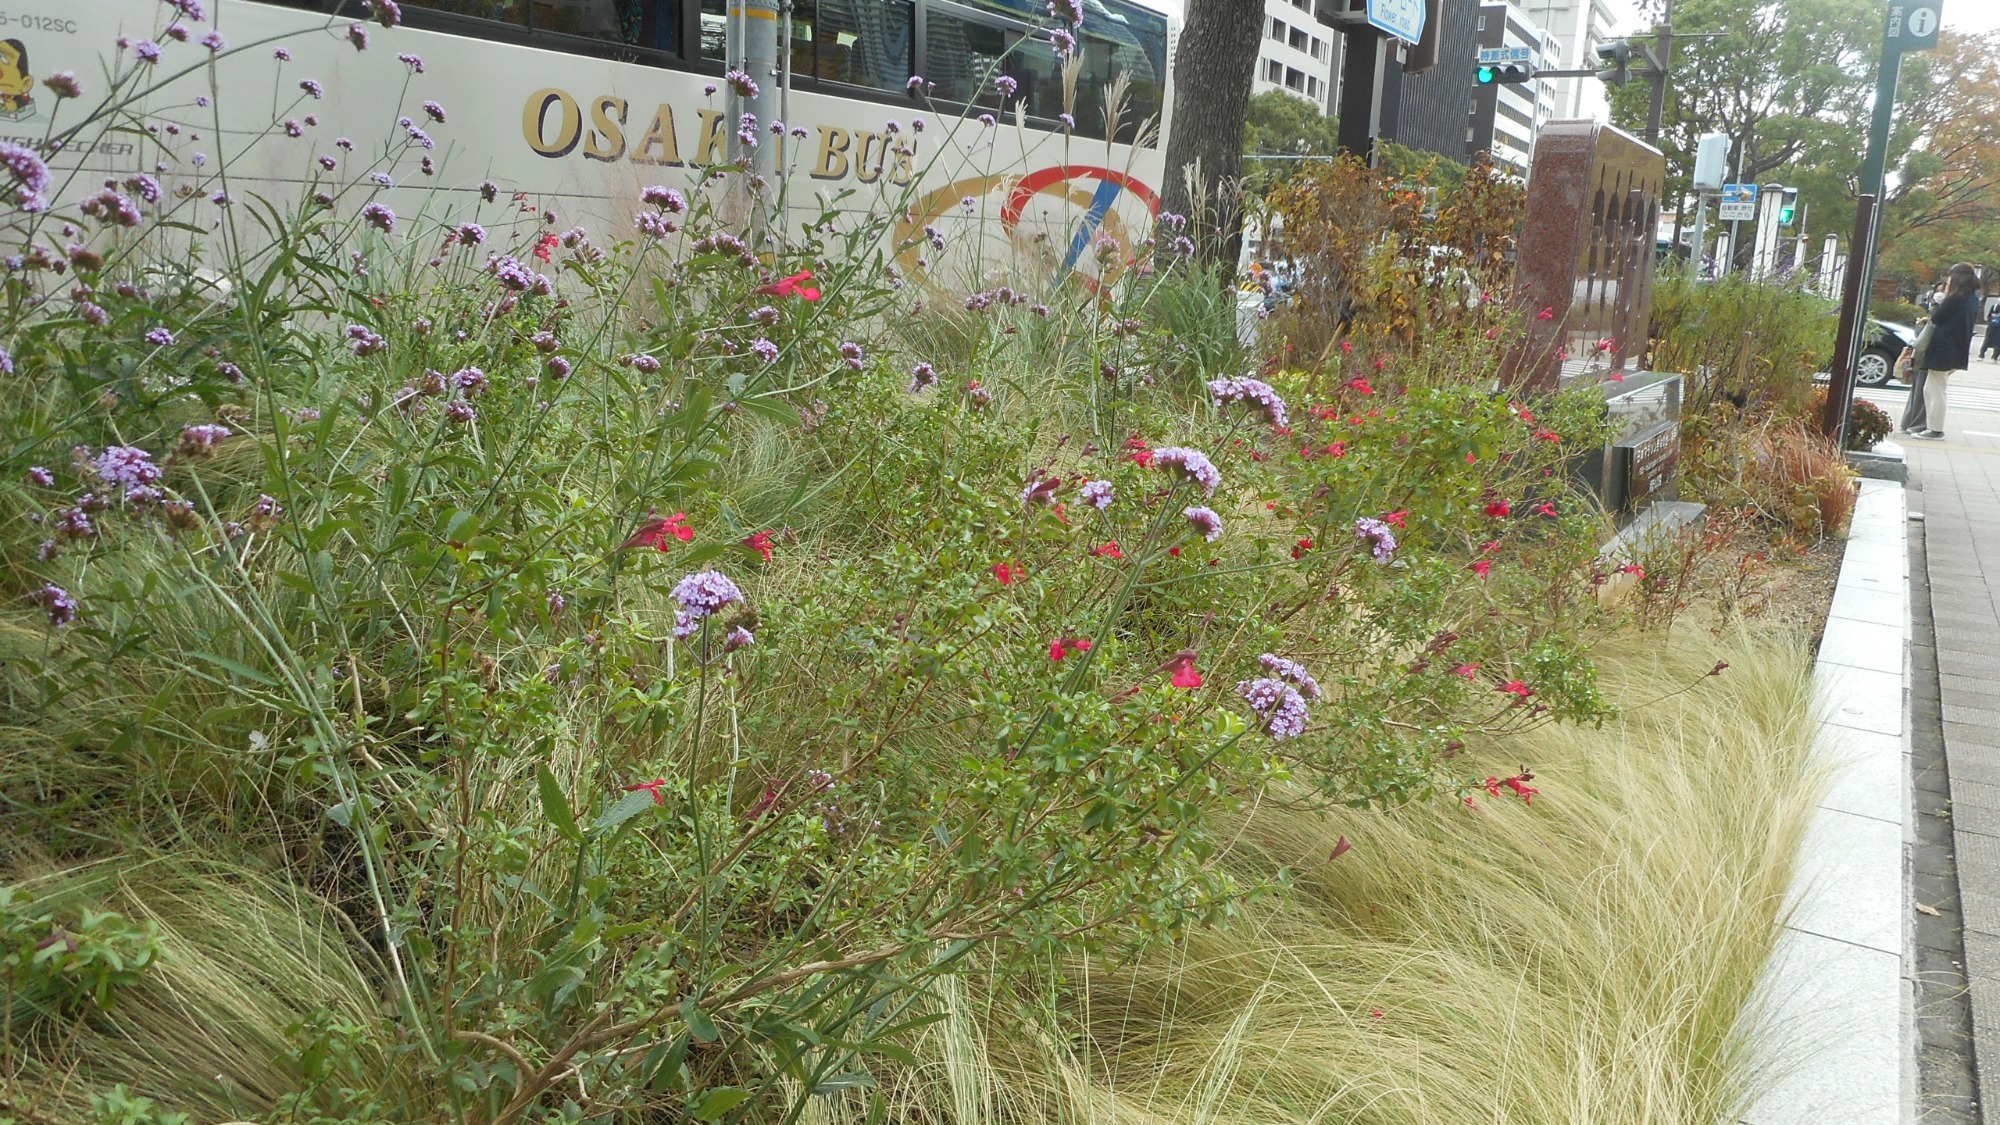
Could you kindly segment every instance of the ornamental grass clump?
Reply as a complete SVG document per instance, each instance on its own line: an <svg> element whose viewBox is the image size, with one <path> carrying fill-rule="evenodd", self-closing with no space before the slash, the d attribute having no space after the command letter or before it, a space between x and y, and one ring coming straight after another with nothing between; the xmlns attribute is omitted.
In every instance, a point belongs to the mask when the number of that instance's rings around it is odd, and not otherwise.
<svg viewBox="0 0 2000 1125"><path fill-rule="evenodd" d="M421 59L402 62L411 119L371 165L352 139L300 150L297 197L216 202L223 172L168 134L171 192L136 177L88 212L20 159L1 233L22 262L3 285L0 498L0 818L14 880L72 887L114 870L172 872L174 916L216 922L75 1005L27 1010L2 1030L0 1096L82 1121L94 1100L148 1098L162 1113L317 1121L774 1120L873 1090L924 1036L928 999L973 959L1002 978L1081 951L1139 955L1241 914L1272 891L1267 873L1222 859L1246 811L1277 795L1305 807L1392 806L1480 789L1453 756L1530 729L1609 717L1584 650L1596 524L1565 484L1573 455L1598 441L1588 401L1515 402L1422 357L1250 370L1176 258L1135 241L1127 269L1090 286L1060 274L982 283L981 301L940 311L893 263L907 191L750 236L726 208L771 205L737 163L632 191L635 240L518 205L492 183L443 213L390 203L397 177L421 179L457 117L423 107ZM23 926L75 933L160 891L135 873L117 892L94 883ZM109 77L108 110L72 126L83 148L175 78L130 57ZM315 137L310 103L336 91L286 73L270 143ZM55 989L88 966L62 951L9 969L9 988ZM303 965L247 1003L202 981L275 977ZM65 222L102 260L82 276L66 265ZM271 236L183 243L210 223Z"/></svg>

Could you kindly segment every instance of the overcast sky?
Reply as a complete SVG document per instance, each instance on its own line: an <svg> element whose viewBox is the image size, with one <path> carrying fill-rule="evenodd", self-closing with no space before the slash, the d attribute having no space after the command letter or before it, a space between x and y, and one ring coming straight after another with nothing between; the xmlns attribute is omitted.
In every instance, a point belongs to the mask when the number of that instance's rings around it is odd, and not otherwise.
<svg viewBox="0 0 2000 1125"><path fill-rule="evenodd" d="M1945 0L1943 7L1943 22L1946 27L1969 32L1989 31L2000 29L2000 5L1991 0Z"/></svg>

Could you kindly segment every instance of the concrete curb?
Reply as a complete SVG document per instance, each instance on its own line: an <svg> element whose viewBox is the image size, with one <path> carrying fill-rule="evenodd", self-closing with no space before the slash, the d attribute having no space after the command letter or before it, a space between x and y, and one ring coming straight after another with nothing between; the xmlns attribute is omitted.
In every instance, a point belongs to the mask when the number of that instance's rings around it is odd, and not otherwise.
<svg viewBox="0 0 2000 1125"><path fill-rule="evenodd" d="M1908 709L1910 618L1905 494L1900 484L1863 480L1832 607L1814 671L1821 719L1814 752L1833 769L1833 783L1809 825L1783 931L1763 982L1751 1038L1767 1091L1742 1119L1744 1125L1886 1125L1916 1120L1914 933L1908 904L1913 828Z"/></svg>

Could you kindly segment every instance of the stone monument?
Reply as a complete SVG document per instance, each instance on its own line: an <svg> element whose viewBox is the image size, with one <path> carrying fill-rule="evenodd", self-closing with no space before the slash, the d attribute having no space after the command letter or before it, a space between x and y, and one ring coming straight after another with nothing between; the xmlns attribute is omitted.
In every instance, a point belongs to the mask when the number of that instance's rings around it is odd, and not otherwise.
<svg viewBox="0 0 2000 1125"><path fill-rule="evenodd" d="M1591 456L1583 471L1607 510L1628 533L1641 536L1697 518L1700 506L1676 504L1681 376L1642 370L1646 358L1665 161L1661 151L1615 128L1588 121L1558 121L1545 126L1538 137L1528 182L1528 206L1517 254L1516 305L1522 310L1526 338L1505 364L1503 381L1528 393L1594 385L1603 395L1614 430L1613 442ZM1632 545L1613 543L1612 553Z"/></svg>

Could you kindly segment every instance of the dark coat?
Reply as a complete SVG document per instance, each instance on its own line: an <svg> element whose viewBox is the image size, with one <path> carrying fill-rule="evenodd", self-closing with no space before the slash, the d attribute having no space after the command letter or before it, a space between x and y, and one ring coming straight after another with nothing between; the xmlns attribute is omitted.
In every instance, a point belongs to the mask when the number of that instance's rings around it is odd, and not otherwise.
<svg viewBox="0 0 2000 1125"><path fill-rule="evenodd" d="M1926 370L1943 371L1966 370L1970 365L1973 336L1980 323L1981 298L1977 293L1945 298L1932 311L1933 335L1923 358Z"/></svg>

